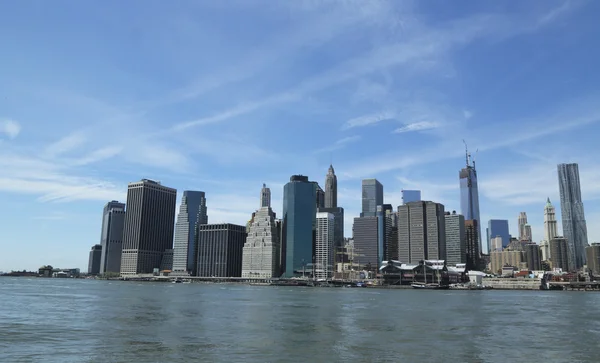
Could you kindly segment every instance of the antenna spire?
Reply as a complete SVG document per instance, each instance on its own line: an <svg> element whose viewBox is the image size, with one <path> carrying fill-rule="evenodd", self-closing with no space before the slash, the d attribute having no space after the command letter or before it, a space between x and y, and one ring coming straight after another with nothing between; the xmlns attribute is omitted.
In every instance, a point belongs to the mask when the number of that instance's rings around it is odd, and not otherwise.
<svg viewBox="0 0 600 363"><path fill-rule="evenodd" d="M469 159L468 147L466 142L464 139L462 140L465 146L465 151L466 165L467 167L470 166Z"/></svg>

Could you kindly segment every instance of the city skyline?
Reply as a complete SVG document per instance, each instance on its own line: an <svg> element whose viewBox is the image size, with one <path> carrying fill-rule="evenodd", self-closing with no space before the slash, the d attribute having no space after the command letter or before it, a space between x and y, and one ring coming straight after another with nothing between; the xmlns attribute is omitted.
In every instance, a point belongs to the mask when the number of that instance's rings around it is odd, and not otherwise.
<svg viewBox="0 0 600 363"><path fill-rule="evenodd" d="M594 158L599 117L596 87L600 76L586 71L600 60L598 49L572 44L592 44L598 3L551 1L533 4L504 1L468 7L388 1L329 3L257 2L255 6L222 4L217 7L183 2L176 10L161 3L150 9L135 1L124 5L114 19L102 16L105 6L81 2L70 7L40 3L33 16L30 7L18 2L0 4L0 30L23 41L0 40L1 47L11 50L0 62L0 76L5 86L0 93L0 152L2 216L0 270L35 269L44 264L85 268L90 247L100 242L102 207L110 200L126 201L127 184L147 177L178 189L177 206L184 190L203 190L208 197L211 223L245 224L260 201L256 191L264 182L271 187L273 211L282 217L283 186L292 174L302 173L322 185L330 163L337 173L338 206L345 208L345 236L352 236L352 223L361 211L361 179L376 178L385 186L384 204L401 205L401 190L422 190L422 199L434 201L460 213L460 198L456 173L464 164L463 138L477 159L481 230L490 219L509 219L511 235L516 236L515 216L526 210L535 243L544 239L543 206L548 196L555 204L557 221L561 221L556 164L578 162L590 244L600 240L600 227L592 221L600 219L600 166ZM136 14L138 28L134 31L119 17ZM264 20L263 27L252 27L255 18ZM249 28L242 35L232 23ZM53 43L61 52L48 48Z"/></svg>

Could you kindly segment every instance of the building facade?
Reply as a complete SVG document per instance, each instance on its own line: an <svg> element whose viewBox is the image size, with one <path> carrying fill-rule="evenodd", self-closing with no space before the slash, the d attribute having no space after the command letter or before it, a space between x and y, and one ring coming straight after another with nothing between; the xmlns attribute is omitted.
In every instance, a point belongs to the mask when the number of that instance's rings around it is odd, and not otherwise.
<svg viewBox="0 0 600 363"><path fill-rule="evenodd" d="M299 275L306 265L312 263L313 259L313 246L315 237L316 225L316 206L317 192L316 183L308 181L308 177L300 175L294 175L284 187L283 209L282 222L282 253L285 259L282 265L285 277L293 277Z"/></svg>
<svg viewBox="0 0 600 363"><path fill-rule="evenodd" d="M208 224L206 200L205 193L201 191L184 191L183 194L175 228L175 234L173 248L173 273L187 273L193 275L195 274L196 260L196 224Z"/></svg>
<svg viewBox="0 0 600 363"><path fill-rule="evenodd" d="M488 253L492 251L491 243L492 239L500 236L502 240L501 249L506 247L510 243L511 237L509 230L509 224L508 220L492 219L488 221L487 233Z"/></svg>
<svg viewBox="0 0 600 363"><path fill-rule="evenodd" d="M528 224L528 220L526 212L520 212L517 223L518 223L518 236L519 240L524 241L529 241L529 239L526 233L526 227Z"/></svg>
<svg viewBox="0 0 600 363"><path fill-rule="evenodd" d="M586 247L587 266L595 276L600 276L600 243L592 243L590 246Z"/></svg>
<svg viewBox="0 0 600 363"><path fill-rule="evenodd" d="M254 214L251 222L247 229L247 234L246 241L243 248L242 269L242 277L254 278L252 277L263 278L279 277L280 273L280 238L278 225L275 214L271 208L270 202L271 198L270 189L263 185L261 192L261 199L260 208Z"/></svg>
<svg viewBox="0 0 600 363"><path fill-rule="evenodd" d="M378 228L377 232L378 236L378 266L380 266L385 259L387 252L386 248L388 244L388 239L390 238L392 225L388 219L388 217L393 211L392 205L388 204L378 205L377 208Z"/></svg>
<svg viewBox="0 0 600 363"><path fill-rule="evenodd" d="M552 204L548 197L544 210L544 241L551 241L554 237L558 236L558 232L555 208Z"/></svg>
<svg viewBox="0 0 600 363"><path fill-rule="evenodd" d="M362 182L362 211L360 215L362 217L369 217L376 216L377 210L377 205L383 205L383 185L376 179L363 179Z"/></svg>
<svg viewBox="0 0 600 363"><path fill-rule="evenodd" d="M119 273L120 271L123 236L125 217L125 204L117 201L111 201L104 206L102 224L101 239L101 243L102 248L99 274L110 273Z"/></svg>
<svg viewBox="0 0 600 363"><path fill-rule="evenodd" d="M421 191L419 190L403 190L401 191L402 199L402 203L403 205L407 203L413 202L417 202L421 201Z"/></svg>
<svg viewBox="0 0 600 363"><path fill-rule="evenodd" d="M561 212L563 232L565 238L567 239L571 261L570 267L578 269L586 264L586 258L585 249L588 245L587 228L584 212L584 207L582 202L578 164L573 163L569 164L560 164L557 166L558 172Z"/></svg>
<svg viewBox="0 0 600 363"><path fill-rule="evenodd" d="M164 251L172 248L174 231L176 200L176 190L162 185L158 182L146 179L128 184L127 205L123 237L123 245L120 274L125 275L148 274L153 273L155 268L160 268Z"/></svg>
<svg viewBox="0 0 600 363"><path fill-rule="evenodd" d="M466 254L467 260L466 265L468 270L478 270L482 268L480 260L480 252L479 231L480 229L477 220L465 220L465 234Z"/></svg>
<svg viewBox="0 0 600 363"><path fill-rule="evenodd" d="M541 264L542 258L541 253L540 246L534 243L530 243L525 245L525 255L527 263L529 270L534 271L539 271L542 269Z"/></svg>
<svg viewBox="0 0 600 363"><path fill-rule="evenodd" d="M429 201L422 201L420 202L410 202L404 205L398 206L398 257L401 262L408 263L418 263L423 260L446 260L446 247L445 214L444 205Z"/></svg>
<svg viewBox="0 0 600 363"><path fill-rule="evenodd" d="M561 236L555 236L550 242L550 249L552 268L559 268L566 272L570 271L574 268L570 264L571 260L569 254L569 245L567 239Z"/></svg>
<svg viewBox="0 0 600 363"><path fill-rule="evenodd" d="M89 254L88 269L88 274L93 275L98 275L100 272L100 268L102 253L102 245L98 244L94 245L94 247L93 245Z"/></svg>
<svg viewBox="0 0 600 363"><path fill-rule="evenodd" d="M335 251L334 246L334 236L335 232L334 225L335 221L332 213L318 212L316 215L316 226L315 261L313 270L314 272L314 277L318 279L328 279L332 278L334 270L334 255Z"/></svg>
<svg viewBox="0 0 600 363"><path fill-rule="evenodd" d="M386 209L386 230L388 234L386 237L385 246L385 260L390 261L399 259L398 254L398 215L396 211Z"/></svg>
<svg viewBox="0 0 600 363"><path fill-rule="evenodd" d="M378 216L364 216L362 217L354 218L353 229L354 251L354 261L355 265L366 269L375 271L378 267L379 254L378 223Z"/></svg>
<svg viewBox="0 0 600 363"><path fill-rule="evenodd" d="M454 211L451 213L446 211L445 218L446 248L446 263L450 266L455 266L458 264L462 264L466 263L465 224L464 216L460 215Z"/></svg>
<svg viewBox="0 0 600 363"><path fill-rule="evenodd" d="M502 237L501 236L497 236L492 238L490 244L490 248L491 248L489 252L498 252L503 250L503 246L504 242Z"/></svg>
<svg viewBox="0 0 600 363"><path fill-rule="evenodd" d="M197 267L197 276L206 277L241 277L242 271L242 266L243 250L246 239L246 226L224 223L222 224L206 224L197 226L197 244L198 248Z"/></svg>
<svg viewBox="0 0 600 363"><path fill-rule="evenodd" d="M475 229L478 246L470 251L472 252L476 249L479 254L482 250L481 242L480 211L478 195L478 182L477 173L474 160L472 163L471 160L471 156L467 151L466 156L466 164L465 168L461 169L459 173L460 185L461 209L461 213L465 218L465 220L475 221L476 229Z"/></svg>
<svg viewBox="0 0 600 363"><path fill-rule="evenodd" d="M326 175L325 188L325 208L338 208L337 201L337 177L335 174L334 168L331 164Z"/></svg>
<svg viewBox="0 0 600 363"><path fill-rule="evenodd" d="M526 255L524 251L515 251L506 250L502 251L492 251L490 254L490 269L493 274L501 275L503 267L508 266L513 267L519 270L527 266Z"/></svg>

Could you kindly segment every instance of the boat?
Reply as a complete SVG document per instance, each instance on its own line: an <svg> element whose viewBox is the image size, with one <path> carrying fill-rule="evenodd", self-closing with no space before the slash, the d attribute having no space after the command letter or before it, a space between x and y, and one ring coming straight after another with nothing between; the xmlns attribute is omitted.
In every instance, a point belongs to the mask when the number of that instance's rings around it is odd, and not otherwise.
<svg viewBox="0 0 600 363"><path fill-rule="evenodd" d="M418 289L447 289L450 287L447 285L443 285L432 283L426 284L428 283L415 282L411 284L412 287Z"/></svg>

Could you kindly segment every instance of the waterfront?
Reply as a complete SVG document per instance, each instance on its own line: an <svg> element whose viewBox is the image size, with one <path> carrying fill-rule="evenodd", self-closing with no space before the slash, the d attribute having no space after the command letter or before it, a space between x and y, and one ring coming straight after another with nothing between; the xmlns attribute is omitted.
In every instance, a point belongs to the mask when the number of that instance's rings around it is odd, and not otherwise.
<svg viewBox="0 0 600 363"><path fill-rule="evenodd" d="M426 291L383 289L330 289L219 284L177 284L69 279L1 278L0 286L0 362L161 362L172 361L241 362L297 362L307 360L318 362L374 362L427 361L502 362L508 361L597 362L597 343L600 339L600 319L595 317L600 301L600 294L590 293L539 291Z"/></svg>

